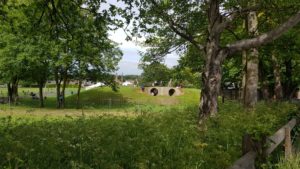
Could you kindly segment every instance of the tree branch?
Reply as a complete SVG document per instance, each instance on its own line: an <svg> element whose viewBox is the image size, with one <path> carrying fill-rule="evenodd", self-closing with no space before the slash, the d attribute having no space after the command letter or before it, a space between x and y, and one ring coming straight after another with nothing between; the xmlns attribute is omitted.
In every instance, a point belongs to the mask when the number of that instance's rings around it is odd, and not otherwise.
<svg viewBox="0 0 300 169"><path fill-rule="evenodd" d="M44 15L46 11L46 9L48 6L49 0L45 0L43 7L43 10L41 15L38 20L34 25L36 26L40 26L39 25L41 22Z"/></svg>
<svg viewBox="0 0 300 169"><path fill-rule="evenodd" d="M184 31L180 31L184 29L184 28L174 22L169 15L165 12L159 10L156 11L160 14L162 15L160 16L166 16L166 19L169 26L172 31L182 38L188 41L195 46L198 50L202 51L204 48L204 46L198 43L190 33L186 30L183 32ZM155 0L151 0L152 4L158 9L159 7L159 6Z"/></svg>
<svg viewBox="0 0 300 169"><path fill-rule="evenodd" d="M201 45L197 43L199 42L196 42L194 38L190 35L186 34L182 32L177 29L172 21L169 22L169 27L178 35L191 43L199 50L203 50L205 48Z"/></svg>
<svg viewBox="0 0 300 169"><path fill-rule="evenodd" d="M236 39L237 40L241 40L241 38L236 34L235 33L235 32L230 29L226 29L227 31L233 35Z"/></svg>
<svg viewBox="0 0 300 169"><path fill-rule="evenodd" d="M269 32L263 34L257 37L249 39L241 40L231 44L229 44L226 46L228 50L229 54L229 55L239 51L246 50L251 48L255 48L267 43L271 42L276 39L278 38L289 29L297 25L300 21L300 11L297 11L299 12L295 15L291 17L284 23L275 29Z"/></svg>
<svg viewBox="0 0 300 169"><path fill-rule="evenodd" d="M253 6L249 7L240 9L236 9L228 13L224 17L224 15L221 17L226 18L226 20L222 22L222 23L218 25L217 32L220 33L229 26L235 18L239 17L238 16L251 11L255 11L261 8L259 7L261 6Z"/></svg>

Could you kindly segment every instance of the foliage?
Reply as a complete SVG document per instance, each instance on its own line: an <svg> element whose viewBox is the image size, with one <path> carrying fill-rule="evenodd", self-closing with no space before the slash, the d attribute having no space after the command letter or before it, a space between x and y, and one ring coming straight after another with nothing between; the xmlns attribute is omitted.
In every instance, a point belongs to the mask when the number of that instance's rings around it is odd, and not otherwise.
<svg viewBox="0 0 300 169"><path fill-rule="evenodd" d="M0 79L6 83L13 83L12 86L17 88L19 80L33 82L37 82L40 87L44 86L49 77L56 80L58 90L62 89L63 95L66 81L70 79L77 80L85 80L102 81L115 88L115 84L112 78L111 74L117 70L117 65L121 58L122 53L117 46L117 44L108 38L108 31L114 29L119 26L120 20L114 17L120 9L114 8L104 9L100 11L96 10L107 2L85 1L76 1L40 0L35 1L29 0L24 1L20 0L16 1L8 0L7 3L1 3L1 11L5 12L5 15L0 15L1 19L0 34L1 34L0 45ZM18 94L16 89L14 89L16 97Z"/></svg>
<svg viewBox="0 0 300 169"><path fill-rule="evenodd" d="M191 88L200 88L200 73L196 72L193 72L191 68L187 67L183 67L177 66L179 67L174 67L174 69L172 69L172 79L174 79L174 83L173 81L174 86L182 86L186 88L186 87Z"/></svg>
<svg viewBox="0 0 300 169"><path fill-rule="evenodd" d="M142 77L142 83L150 85L151 84L155 82L162 85L167 85L168 82L171 78L171 70L165 65L159 62L153 62L149 64L141 65L141 66L143 70Z"/></svg>

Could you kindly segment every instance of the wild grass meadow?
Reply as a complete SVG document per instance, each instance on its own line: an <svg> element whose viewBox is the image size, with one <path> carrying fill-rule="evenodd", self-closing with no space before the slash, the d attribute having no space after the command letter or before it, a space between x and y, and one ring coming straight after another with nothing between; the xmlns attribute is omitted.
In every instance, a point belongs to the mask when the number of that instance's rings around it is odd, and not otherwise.
<svg viewBox="0 0 300 169"><path fill-rule="evenodd" d="M191 169L214 169L227 168L237 159L241 156L241 138L246 133L251 133L260 138L260 134L270 134L292 117L297 110L297 106L287 103L259 103L255 110L247 111L238 103L234 101L227 101L220 105L220 112L216 117L209 119L205 125L200 128L197 124L197 97L199 97L199 91L195 89L185 89L185 95L177 97L163 97L155 98L139 92L139 89L129 88L121 88L116 94L107 88L100 88L82 93L82 103L86 106L78 110L71 107L75 96L70 95L67 99L67 108L62 111L56 110L51 99L47 100L45 109L34 108L35 104L27 98L18 105L14 106L1 105L0 120L0 166L7 169L20 168L52 169L79 168L86 169L90 168L109 169L146 169L150 168L161 169L180 169L184 168ZM97 104L101 98L124 99L123 106L112 104L109 109L106 104ZM159 99L171 99L172 104L160 104Z"/></svg>

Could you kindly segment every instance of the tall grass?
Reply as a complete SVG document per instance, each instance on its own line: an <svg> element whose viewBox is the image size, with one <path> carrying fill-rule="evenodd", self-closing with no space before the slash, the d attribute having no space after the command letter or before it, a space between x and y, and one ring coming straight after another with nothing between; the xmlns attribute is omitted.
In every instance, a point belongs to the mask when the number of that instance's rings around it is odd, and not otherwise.
<svg viewBox="0 0 300 169"><path fill-rule="evenodd" d="M0 118L0 167L10 169L15 168L64 169L73 168L130 169L205 169L217 169L228 168L241 154L241 139L244 133L248 132L256 134L275 131L279 127L286 122L290 113L296 110L294 106L286 103L274 104L269 105L259 104L255 111L245 112L240 105L234 102L228 102L220 106L220 112L217 117L211 118L206 122L206 126L197 127L197 107L159 109L149 107L139 110L137 117L118 117L106 115L95 117L87 117L83 116L79 118L67 117L60 119L51 119L45 118L36 120L10 117Z"/></svg>
<svg viewBox="0 0 300 169"><path fill-rule="evenodd" d="M277 164L277 169L299 169L300 167L300 157L299 155L295 155L297 156L294 156L290 158L285 160L286 159L282 159L278 165Z"/></svg>

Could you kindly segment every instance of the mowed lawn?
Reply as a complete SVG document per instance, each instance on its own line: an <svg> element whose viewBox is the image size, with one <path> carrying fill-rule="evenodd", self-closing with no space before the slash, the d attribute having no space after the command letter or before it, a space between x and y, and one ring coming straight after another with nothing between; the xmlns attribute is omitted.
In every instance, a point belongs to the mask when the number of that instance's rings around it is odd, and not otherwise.
<svg viewBox="0 0 300 169"><path fill-rule="evenodd" d="M216 117L209 119L201 128L197 125L199 94L199 89L184 89L185 95L176 97L162 96L151 96L140 92L139 88L121 88L117 93L106 87L90 90L82 93L82 109L75 109L75 96L71 95L67 97L67 108L62 110L55 110L55 98L50 98L46 100L47 107L42 109L38 108L38 101L29 99L21 100L19 105L15 106L1 105L0 130L0 167L9 169L18 168L59 169L78 168L87 169L91 168L108 169L217 169L228 168L241 154L241 146L242 136L246 133L254 134L258 137L264 134L270 134L282 125L290 118L296 115L297 107L289 103L259 103L255 109L247 111L238 103L234 101L226 101L225 104L220 104L219 113ZM119 105L114 104L112 100L120 100ZM161 101L168 99L167 105ZM107 98L110 102L106 103Z"/></svg>

